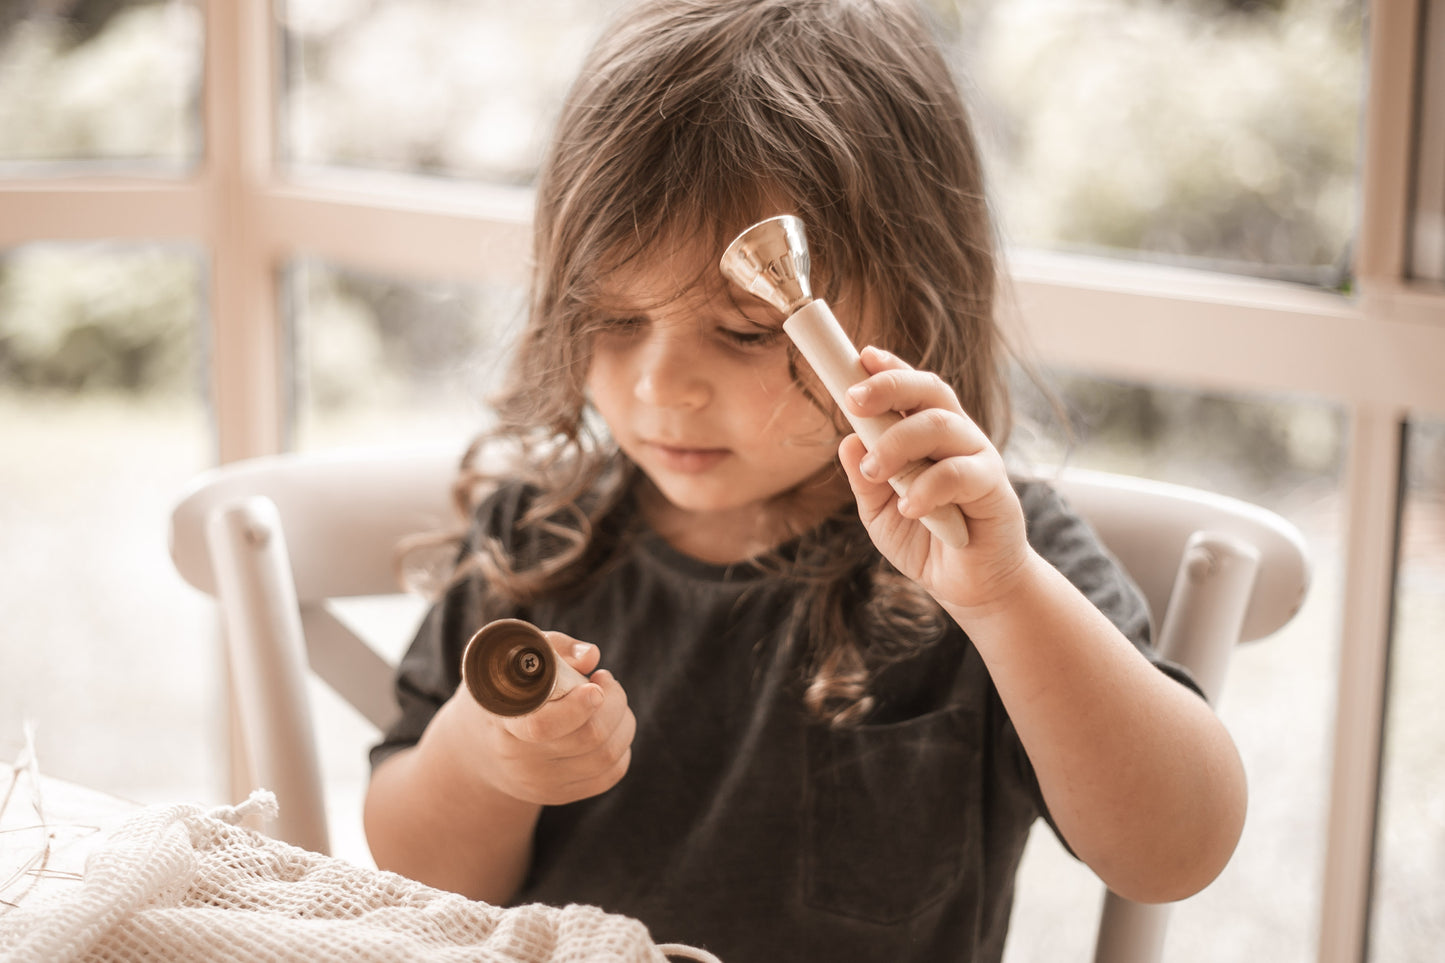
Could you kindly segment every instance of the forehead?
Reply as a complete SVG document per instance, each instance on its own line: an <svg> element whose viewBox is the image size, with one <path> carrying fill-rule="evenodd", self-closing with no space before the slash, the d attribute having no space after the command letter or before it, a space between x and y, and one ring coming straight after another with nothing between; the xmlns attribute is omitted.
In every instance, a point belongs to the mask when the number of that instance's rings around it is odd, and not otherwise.
<svg viewBox="0 0 1445 963"><path fill-rule="evenodd" d="M735 306L739 299L750 300L723 276L718 266L721 252L714 252L699 244L677 246L660 243L630 256L622 262L601 272L596 289L598 306L605 309L651 310L679 304L690 306L708 305Z"/></svg>

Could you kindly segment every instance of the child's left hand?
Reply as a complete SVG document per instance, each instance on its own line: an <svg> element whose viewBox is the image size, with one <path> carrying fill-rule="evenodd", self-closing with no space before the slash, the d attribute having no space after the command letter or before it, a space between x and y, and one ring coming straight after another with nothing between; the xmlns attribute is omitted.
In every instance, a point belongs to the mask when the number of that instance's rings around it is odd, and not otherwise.
<svg viewBox="0 0 1445 963"><path fill-rule="evenodd" d="M863 365L871 376L848 391L847 403L854 414L871 415L897 411L904 419L886 430L870 453L855 433L845 438L838 453L857 500L859 513L875 545L901 573L918 582L939 601L968 609L999 601L1010 591L1012 577L1022 571L1029 553L1023 513L999 452L963 409L952 389L937 375L915 369L886 351L869 345L860 352ZM956 550L931 534L918 519L949 503L960 507L970 532L967 547ZM921 458L936 462L914 477L906 500L901 500L886 480ZM860 465L866 457L867 477Z"/></svg>

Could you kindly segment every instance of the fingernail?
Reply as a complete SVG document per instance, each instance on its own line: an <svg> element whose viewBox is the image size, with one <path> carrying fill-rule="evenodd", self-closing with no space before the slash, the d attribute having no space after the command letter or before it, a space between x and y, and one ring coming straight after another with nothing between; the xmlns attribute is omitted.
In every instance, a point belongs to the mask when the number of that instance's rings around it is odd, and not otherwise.
<svg viewBox="0 0 1445 963"><path fill-rule="evenodd" d="M586 696L586 700L589 707L594 708L600 706L603 701L604 695L600 688L594 685L589 690Z"/></svg>
<svg viewBox="0 0 1445 963"><path fill-rule="evenodd" d="M589 654L593 647L590 643L581 642L574 644L572 651L573 658L577 660L582 660Z"/></svg>
<svg viewBox="0 0 1445 963"><path fill-rule="evenodd" d="M871 386L861 383L853 386L848 389L847 394L852 401L861 406L866 403L871 393Z"/></svg>
<svg viewBox="0 0 1445 963"><path fill-rule="evenodd" d="M860 462L860 470L864 477L871 479L876 478L877 468L876 460L871 453L864 456Z"/></svg>
<svg viewBox="0 0 1445 963"><path fill-rule="evenodd" d="M911 503L907 497L900 497L897 503L897 509L900 514L907 516L911 511Z"/></svg>

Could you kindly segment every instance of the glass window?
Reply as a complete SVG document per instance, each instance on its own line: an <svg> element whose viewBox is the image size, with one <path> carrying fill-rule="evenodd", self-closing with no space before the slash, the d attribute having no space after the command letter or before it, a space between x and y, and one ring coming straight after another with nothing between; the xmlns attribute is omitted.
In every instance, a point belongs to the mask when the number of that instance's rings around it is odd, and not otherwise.
<svg viewBox="0 0 1445 963"><path fill-rule="evenodd" d="M1445 901L1439 885L1441 867L1445 865L1445 705L1439 697L1445 678L1445 570L1445 422L1422 420L1410 424L1407 448L1407 472L1389 675L1386 731L1375 869L1375 898L1369 959L1383 961L1431 958L1445 939Z"/></svg>
<svg viewBox="0 0 1445 963"><path fill-rule="evenodd" d="M524 304L522 288L402 279L315 260L300 260L285 271L287 317L293 345L292 412L293 448L305 450L431 440L455 443L460 451L489 421L486 399L504 372L512 327L521 320ZM369 777L367 753L378 737L375 729L322 683L310 686L328 795L333 851L360 865L371 864L357 804ZM398 660L413 637L426 605L418 595L341 601L336 607L341 617L386 658Z"/></svg>
<svg viewBox="0 0 1445 963"><path fill-rule="evenodd" d="M1355 227L1355 175L1363 82L1363 5L1361 0L1195 0L1099 0L1086 4L1044 0L930 0L945 33L956 38L956 61L974 106L1005 237L1013 244L1173 261L1335 287L1347 284L1349 243ZM561 97L615 0L453 4L436 0L290 0L285 4L283 157L294 164L354 166L529 184Z"/></svg>
<svg viewBox="0 0 1445 963"><path fill-rule="evenodd" d="M0 161L12 168L57 162L105 162L177 169L191 166L199 156L200 130L198 107L203 32L200 14L192 0L119 0L110 3L8 4L0 13Z"/></svg>
<svg viewBox="0 0 1445 963"><path fill-rule="evenodd" d="M1416 115L1418 128L1415 136L1410 248L1410 274L1417 279L1445 282L1445 0L1422 0L1420 7L1421 24L1419 106Z"/></svg>
<svg viewBox="0 0 1445 963"><path fill-rule="evenodd" d="M1346 281L1348 249L1355 226L1355 178L1363 85L1363 4L1358 0L1198 0L1182 4L1163 0L1025 0L932 0L942 22L958 37L957 62L971 95L1005 238L1016 245L1161 260L1337 287Z"/></svg>
<svg viewBox="0 0 1445 963"><path fill-rule="evenodd" d="M287 0L282 15L285 47L282 158L297 165L329 165L455 176L506 184L530 184L553 119L585 53L617 0L530 0L526 3L491 0L463 4L434 0Z"/></svg>
<svg viewBox="0 0 1445 963"><path fill-rule="evenodd" d="M1312 552L1312 584L1302 610L1281 632L1237 650L1217 709L1241 750L1250 786L1250 809L1244 835L1231 862L1217 881L1170 916L1164 956L1168 960L1263 959L1302 960L1301 950L1314 946L1323 873L1322 843L1328 806L1329 749L1336 678L1342 518L1342 456L1347 432L1341 411L1314 399L1217 394L1098 379L1052 370L1043 379L1069 417L1067 431L1028 380L1020 379L1020 406L1028 420L1010 444L1015 457L1049 466L1059 462L1207 488L1270 508L1300 527ZM1101 885L1088 869L1061 850L1041 823L1026 853L1007 961L1074 958L1093 941L1101 898Z"/></svg>
<svg viewBox="0 0 1445 963"><path fill-rule="evenodd" d="M174 247L32 244L0 253L0 533L0 754L15 760L26 721L35 724L39 765L44 772L145 803L210 798L221 783L215 748L219 744L214 629L208 600L179 580L168 555L166 537L170 503L192 476L214 460L211 424L198 387L197 351L203 266L197 251Z"/></svg>
<svg viewBox="0 0 1445 963"><path fill-rule="evenodd" d="M510 331L523 315L523 291L516 287L402 280L315 261L297 261L287 272L286 286L295 352L293 406L297 448L304 449L429 438L465 441L486 423L485 398L504 372Z"/></svg>

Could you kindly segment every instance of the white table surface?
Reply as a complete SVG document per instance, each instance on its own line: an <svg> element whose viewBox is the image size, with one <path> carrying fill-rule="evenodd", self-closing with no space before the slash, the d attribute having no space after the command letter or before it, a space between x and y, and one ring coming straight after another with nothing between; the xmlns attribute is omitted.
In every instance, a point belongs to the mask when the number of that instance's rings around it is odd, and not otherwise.
<svg viewBox="0 0 1445 963"><path fill-rule="evenodd" d="M0 915L12 907L62 890L80 880L88 854L110 833L140 808L136 803L36 772L35 767L0 762Z"/></svg>

